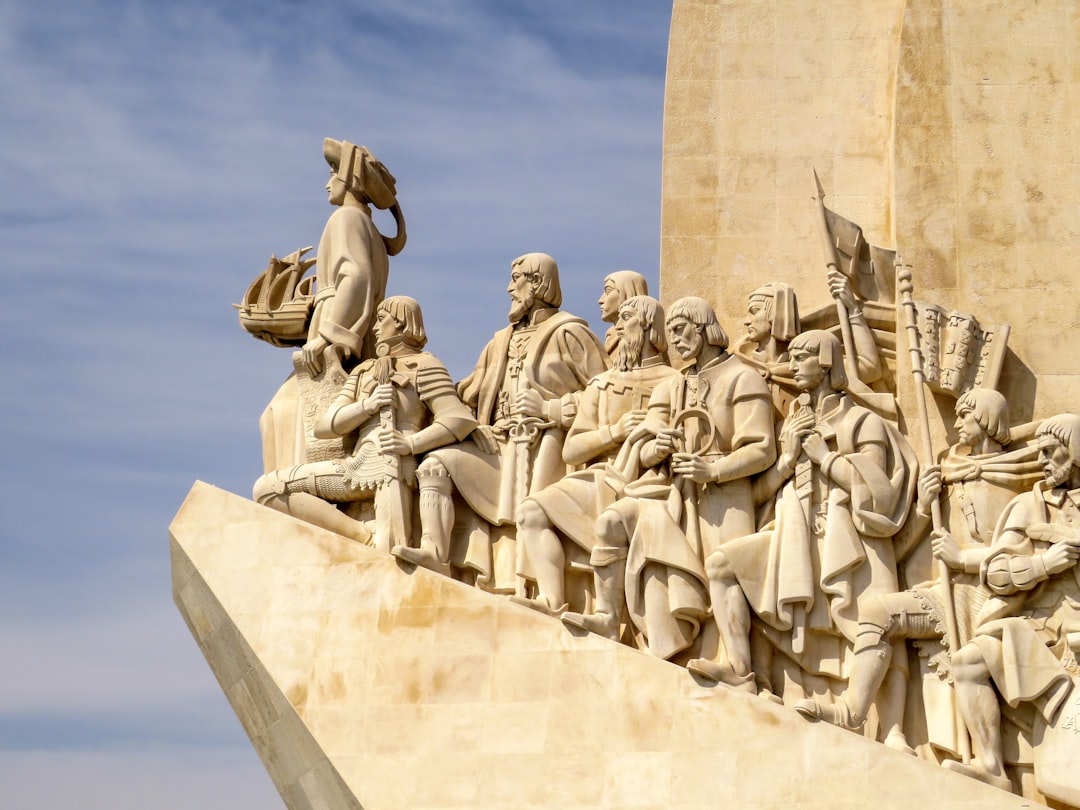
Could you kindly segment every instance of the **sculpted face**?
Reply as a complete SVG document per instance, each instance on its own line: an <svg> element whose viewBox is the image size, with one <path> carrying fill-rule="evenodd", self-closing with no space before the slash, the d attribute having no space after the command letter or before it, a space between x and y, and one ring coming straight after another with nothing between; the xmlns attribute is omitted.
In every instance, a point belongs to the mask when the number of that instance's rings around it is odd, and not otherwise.
<svg viewBox="0 0 1080 810"><path fill-rule="evenodd" d="M615 284L610 280L605 280L603 292L598 301L600 308L601 318L604 322L613 323L617 322L619 315L619 308L621 304L621 296L616 288Z"/></svg>
<svg viewBox="0 0 1080 810"><path fill-rule="evenodd" d="M975 418L974 411L970 407L958 406L956 412L956 420L954 425L958 432L958 439L960 444L970 447L976 447L986 436L986 432Z"/></svg>
<svg viewBox="0 0 1080 810"><path fill-rule="evenodd" d="M620 340L616 353L616 366L623 371L640 366L642 348L645 342L645 328L638 311L630 307L619 309L614 329Z"/></svg>
<svg viewBox="0 0 1080 810"><path fill-rule="evenodd" d="M346 186L344 182L338 175L337 171L331 167L330 172L330 178L325 187L327 191L330 204L339 206L343 204L346 192Z"/></svg>
<svg viewBox="0 0 1080 810"><path fill-rule="evenodd" d="M1052 436L1043 436L1038 439L1039 459L1044 471L1044 478L1050 487L1060 486L1069 480L1072 464L1072 459L1067 447Z"/></svg>
<svg viewBox="0 0 1080 810"><path fill-rule="evenodd" d="M800 347L791 351L790 360L790 367L796 385L799 390L809 391L815 389L826 379L827 370L822 366L816 349Z"/></svg>
<svg viewBox="0 0 1080 810"><path fill-rule="evenodd" d="M754 297L749 300L747 314L742 323L746 330L747 336L750 341L761 343L770 337L772 329L772 323L770 318L766 299L762 297Z"/></svg>
<svg viewBox="0 0 1080 810"><path fill-rule="evenodd" d="M507 291L511 298L511 307L509 313L509 320L514 323L526 316L532 310L535 297L530 279L521 269L517 268L512 270Z"/></svg>
<svg viewBox="0 0 1080 810"><path fill-rule="evenodd" d="M392 338L402 335L404 332L404 326L400 323L385 309L378 309L376 316L374 330L377 343L383 343L387 342Z"/></svg>
<svg viewBox="0 0 1080 810"><path fill-rule="evenodd" d="M703 329L684 317L677 316L668 320L666 325L669 344L674 347L676 351L683 360L693 360L699 355L705 343Z"/></svg>

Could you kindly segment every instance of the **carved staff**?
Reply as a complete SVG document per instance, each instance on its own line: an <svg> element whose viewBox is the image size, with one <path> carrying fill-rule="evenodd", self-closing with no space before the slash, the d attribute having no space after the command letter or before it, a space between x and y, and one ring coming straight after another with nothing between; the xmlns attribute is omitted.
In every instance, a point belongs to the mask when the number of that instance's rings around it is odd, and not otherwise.
<svg viewBox="0 0 1080 810"><path fill-rule="evenodd" d="M824 201L824 192L815 169L811 168L814 182L812 195L817 213L817 223L827 270L835 270L842 273L836 243L829 228ZM850 380L857 380L858 376L853 333L846 306L837 296L835 303L843 342L845 370Z"/></svg>
<svg viewBox="0 0 1080 810"><path fill-rule="evenodd" d="M901 257L897 256L895 264L898 287L904 312L913 377L915 382L916 405L922 428L921 433L923 455L929 465L935 463L928 415L919 328L917 322L916 306L913 297L912 272L904 265ZM938 559L936 564L938 569L938 578L944 584L943 595L943 604L948 645L952 653L960 648L960 639L950 570L943 560ZM961 714L957 711L956 716L958 749L963 762L967 763L971 761L970 742ZM940 501L936 497L931 504L932 525L935 533L943 528Z"/></svg>

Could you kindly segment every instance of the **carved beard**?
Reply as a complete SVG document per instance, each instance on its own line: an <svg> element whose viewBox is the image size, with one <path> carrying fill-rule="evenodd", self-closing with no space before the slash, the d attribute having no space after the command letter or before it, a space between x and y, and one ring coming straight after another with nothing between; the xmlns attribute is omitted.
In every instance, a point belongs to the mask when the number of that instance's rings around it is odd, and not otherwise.
<svg viewBox="0 0 1080 810"><path fill-rule="evenodd" d="M518 301L512 299L511 306L508 316L509 323L516 323L529 314L533 306L536 296L530 293L527 298Z"/></svg>
<svg viewBox="0 0 1080 810"><path fill-rule="evenodd" d="M623 334L620 338L616 350L615 365L621 371L628 371L640 366L642 349L644 342L644 335L641 331L630 334Z"/></svg>
<svg viewBox="0 0 1080 810"><path fill-rule="evenodd" d="M1047 488L1050 489L1060 486L1068 481L1072 467L1072 462L1068 462L1059 466L1054 466L1044 474Z"/></svg>

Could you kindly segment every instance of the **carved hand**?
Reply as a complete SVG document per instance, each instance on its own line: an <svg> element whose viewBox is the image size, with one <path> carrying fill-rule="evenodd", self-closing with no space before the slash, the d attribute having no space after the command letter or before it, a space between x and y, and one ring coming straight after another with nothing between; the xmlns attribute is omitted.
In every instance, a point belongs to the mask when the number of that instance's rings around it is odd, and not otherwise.
<svg viewBox="0 0 1080 810"><path fill-rule="evenodd" d="M1042 555L1044 564L1048 574L1055 575L1063 572L1074 566L1080 557L1080 547L1071 542L1065 541L1059 541L1050 546Z"/></svg>
<svg viewBox="0 0 1080 810"><path fill-rule="evenodd" d="M331 345L321 336L317 336L312 340L308 341L302 348L302 355L303 361L308 372L312 376L316 376L322 371L323 365L323 352Z"/></svg>
<svg viewBox="0 0 1080 810"><path fill-rule="evenodd" d="M621 443L628 437L630 433L644 421L646 414L645 410L632 410L622 416L612 428L612 438L616 441Z"/></svg>
<svg viewBox="0 0 1080 810"><path fill-rule="evenodd" d="M814 417L812 412L808 410L794 412L786 421L780 434L781 457L780 459L781 465L790 469L794 466L803 448L803 440L812 430L814 426Z"/></svg>
<svg viewBox="0 0 1080 810"><path fill-rule="evenodd" d="M386 454L392 454L400 456L412 454L412 448L409 439L400 432L394 429L384 428L379 431L377 435L377 439L380 452Z"/></svg>
<svg viewBox="0 0 1080 810"><path fill-rule="evenodd" d="M803 434L802 449L813 463L820 465L829 451L827 444L820 434L814 431L810 431Z"/></svg>
<svg viewBox="0 0 1080 810"><path fill-rule="evenodd" d="M851 311L856 307L856 302L850 286L850 282L844 274L838 270L830 269L828 272L828 281L830 292L834 299L841 301L847 310Z"/></svg>
<svg viewBox="0 0 1080 810"><path fill-rule="evenodd" d="M959 545L953 536L946 529L939 529L932 534L932 552L935 557L941 560L950 568L963 571L964 566L962 552Z"/></svg>
<svg viewBox="0 0 1080 810"><path fill-rule="evenodd" d="M654 443L654 450L662 458L666 458L676 451L678 446L684 436L683 430L680 428L675 429L669 428L664 428L657 433Z"/></svg>
<svg viewBox="0 0 1080 810"><path fill-rule="evenodd" d="M366 412L370 414L376 413L385 407L391 406L393 402L393 385L389 383L385 383L377 386L370 396L365 399L363 403L363 407Z"/></svg>
<svg viewBox="0 0 1080 810"><path fill-rule="evenodd" d="M942 488L941 470L940 465L932 465L925 468L918 481L917 488L917 501L920 512L925 515L930 514L934 502L939 498Z"/></svg>
<svg viewBox="0 0 1080 810"><path fill-rule="evenodd" d="M539 393L531 388L517 393L511 413L515 415L530 417L543 417L545 402Z"/></svg>
<svg viewBox="0 0 1080 810"><path fill-rule="evenodd" d="M474 442L481 451L487 454L494 454L498 451L498 447L494 432L490 426L486 425L479 425L470 435Z"/></svg>
<svg viewBox="0 0 1080 810"><path fill-rule="evenodd" d="M708 483L715 479L710 463L699 456L687 453L675 453L672 457L671 469L673 473L690 479L698 483Z"/></svg>

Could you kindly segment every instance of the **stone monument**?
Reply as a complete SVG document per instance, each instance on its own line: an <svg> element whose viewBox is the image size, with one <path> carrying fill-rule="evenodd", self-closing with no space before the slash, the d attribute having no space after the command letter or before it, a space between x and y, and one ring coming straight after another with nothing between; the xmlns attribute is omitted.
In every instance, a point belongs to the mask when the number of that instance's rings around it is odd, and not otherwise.
<svg viewBox="0 0 1080 810"><path fill-rule="evenodd" d="M391 259L406 242L395 177L363 146L326 139L331 214L313 262L306 247L269 263L238 307L244 330L277 346L294 347L291 375L261 417L265 469L250 500L197 482L171 526L174 599L289 808L956 807L1080 807L1080 665L1080 416L1074 415L1080 368L1062 348L1075 337L1071 261L1080 238L1073 151L1080 120L1066 103L1080 73L1080 13L1067 4L880 0L844 2L674 0L666 98L660 296L651 298L640 274L622 270L597 279L605 339L562 308L557 262L533 252L509 261L510 314L467 378L456 383L427 346L417 301L385 294ZM384 238L371 223L370 206L392 210L399 233Z"/></svg>

